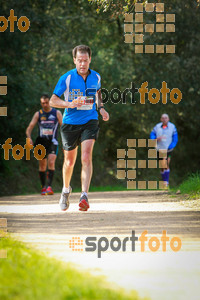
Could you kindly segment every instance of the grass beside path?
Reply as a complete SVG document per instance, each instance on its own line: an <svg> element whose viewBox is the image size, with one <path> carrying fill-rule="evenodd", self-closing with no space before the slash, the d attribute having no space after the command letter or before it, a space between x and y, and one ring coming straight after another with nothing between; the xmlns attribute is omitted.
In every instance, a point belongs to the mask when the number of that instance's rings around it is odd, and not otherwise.
<svg viewBox="0 0 200 300"><path fill-rule="evenodd" d="M177 191L178 191L182 194L187 195L189 198L194 199L200 198L200 173L198 172L193 174L192 174L176 188L176 192ZM175 190L171 190L174 191L175 191Z"/></svg>
<svg viewBox="0 0 200 300"><path fill-rule="evenodd" d="M104 279L100 277L92 277L88 272L81 273L65 263L56 260L48 257L44 254L30 248L25 244L14 240L10 238L0 239L0 250L5 249L7 250L7 258L0 258L0 299L5 300L9 299L16 300L62 300L67 299L72 300L79 299L83 300L88 299L110 300L111 299L116 300L124 299L137 300L139 299L136 292L132 292L131 294L127 294L121 289L117 290L111 289Z"/></svg>

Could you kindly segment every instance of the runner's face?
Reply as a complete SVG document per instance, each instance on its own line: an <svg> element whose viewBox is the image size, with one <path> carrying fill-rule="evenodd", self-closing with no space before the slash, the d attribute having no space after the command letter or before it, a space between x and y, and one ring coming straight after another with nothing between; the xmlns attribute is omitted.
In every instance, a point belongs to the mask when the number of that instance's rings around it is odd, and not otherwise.
<svg viewBox="0 0 200 300"><path fill-rule="evenodd" d="M50 98L45 98L47 99L40 99L41 103L41 105L44 111L49 111L50 110L49 99Z"/></svg>
<svg viewBox="0 0 200 300"><path fill-rule="evenodd" d="M167 125L167 124L169 120L170 119L166 116L162 116L161 119L161 123L162 121L163 125Z"/></svg>
<svg viewBox="0 0 200 300"><path fill-rule="evenodd" d="M89 57L88 53L82 53L78 51L76 55L76 58L74 58L74 63L76 66L77 72L81 75L86 75L88 72L89 66L91 61L91 57Z"/></svg>

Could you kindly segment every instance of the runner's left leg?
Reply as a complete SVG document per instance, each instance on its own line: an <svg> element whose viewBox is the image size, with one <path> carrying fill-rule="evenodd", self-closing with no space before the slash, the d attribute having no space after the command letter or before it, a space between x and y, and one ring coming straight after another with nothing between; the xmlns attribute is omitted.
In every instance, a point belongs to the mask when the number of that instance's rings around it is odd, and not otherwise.
<svg viewBox="0 0 200 300"><path fill-rule="evenodd" d="M94 139L90 139L88 140L84 140L81 144L81 158L82 166L81 175L81 179L82 191L79 203L79 210L82 211L87 211L89 208L88 196L87 194L89 190L90 183L92 175L93 168L92 163L92 156L93 148L95 140Z"/></svg>
<svg viewBox="0 0 200 300"><path fill-rule="evenodd" d="M81 159L82 165L81 178L82 192L84 192L88 193L89 188L92 175L93 168L92 163L92 154L95 141L94 139L90 139L88 140L84 140L81 144Z"/></svg>
<svg viewBox="0 0 200 300"><path fill-rule="evenodd" d="M169 184L169 180L170 170L169 166L171 159L171 157L168 157L167 160L167 169L165 170L166 178L167 183Z"/></svg>
<svg viewBox="0 0 200 300"><path fill-rule="evenodd" d="M163 167L161 170L161 173L162 179L165 183L166 186L170 185L169 184L169 179L170 171L169 166L171 158L169 156L168 158L164 158L162 161Z"/></svg>
<svg viewBox="0 0 200 300"><path fill-rule="evenodd" d="M171 160L171 157L168 157L167 160L167 169L169 169L169 165Z"/></svg>

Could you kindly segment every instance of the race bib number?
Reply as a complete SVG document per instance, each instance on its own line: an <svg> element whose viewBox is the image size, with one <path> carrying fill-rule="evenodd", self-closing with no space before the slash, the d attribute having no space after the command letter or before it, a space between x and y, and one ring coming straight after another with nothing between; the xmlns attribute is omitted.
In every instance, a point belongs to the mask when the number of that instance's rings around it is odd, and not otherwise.
<svg viewBox="0 0 200 300"><path fill-rule="evenodd" d="M42 130L42 135L53 135L53 130L52 129L44 128Z"/></svg>
<svg viewBox="0 0 200 300"><path fill-rule="evenodd" d="M77 107L77 110L91 110L93 106L93 104L88 104L84 105L80 106L82 107Z"/></svg>
<svg viewBox="0 0 200 300"><path fill-rule="evenodd" d="M82 96L79 100L75 100L73 101L77 101L83 104L82 105L81 107L77 107L77 110L91 110L93 107L93 102L94 104L93 99L92 97Z"/></svg>

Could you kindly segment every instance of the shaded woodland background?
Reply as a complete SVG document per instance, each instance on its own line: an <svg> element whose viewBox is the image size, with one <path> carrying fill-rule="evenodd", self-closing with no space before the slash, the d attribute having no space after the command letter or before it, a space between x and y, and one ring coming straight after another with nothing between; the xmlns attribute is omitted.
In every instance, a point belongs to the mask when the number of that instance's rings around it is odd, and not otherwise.
<svg viewBox="0 0 200 300"><path fill-rule="evenodd" d="M98 141L95 146L93 159L94 167L92 186L126 186L126 181L116 179L116 150L126 148L126 140L132 138L148 138L153 126L159 122L161 113L168 113L171 121L176 125L179 135L179 142L173 154L171 166L171 186L177 185L186 178L188 174L199 170L200 137L200 120L199 107L200 89L199 85L200 77L200 15L199 0L179 0L157 1L165 4L165 13L175 13L176 17L176 33L162 33L150 35L146 34L145 43L154 44L176 44L176 54L134 54L134 44L124 44L124 12L134 12L134 1L119 1L53 0L18 0L16 1L0 1L0 15L8 18L10 9L14 9L15 15L19 18L24 15L30 19L31 25L29 30L25 34L19 31L15 21L15 33L9 32L9 28L4 32L0 32L0 75L8 75L8 94L0 97L0 106L8 106L8 117L0 117L0 144L2 145L8 137L12 138L12 146L19 144L23 146L26 138L25 131L35 111L40 109L40 95L44 93L51 95L60 76L74 67L71 51L77 44L87 44L93 49L92 62L90 67L100 73L102 78L102 87L110 91L114 88L122 90L130 88L132 81L138 89L144 81L148 81L148 88L161 88L162 81L166 81L170 90L176 87L180 89L183 95L182 101L178 105L172 104L168 97L168 102L165 106L161 102L153 106L147 99L145 105L139 104L139 97L136 97L136 104L132 104L127 94L127 104L107 102L105 106L110 114L110 121L106 123L100 119L101 130ZM16 162L11 155L9 161L3 160L3 150L0 145L0 195L38 192L40 188L38 173L38 163L32 154L31 161L21 160ZM56 174L54 180L54 189L60 191L62 184L62 168L63 156L60 143L59 153L56 164ZM138 179L149 180L159 178L159 170L139 170ZM80 154L79 152L71 185L76 188L80 188ZM145 23L152 22L153 14L145 14ZM147 155L147 150L143 149L138 154L141 158ZM33 133L33 139L37 136L36 128Z"/></svg>

